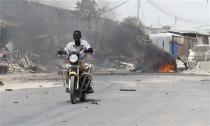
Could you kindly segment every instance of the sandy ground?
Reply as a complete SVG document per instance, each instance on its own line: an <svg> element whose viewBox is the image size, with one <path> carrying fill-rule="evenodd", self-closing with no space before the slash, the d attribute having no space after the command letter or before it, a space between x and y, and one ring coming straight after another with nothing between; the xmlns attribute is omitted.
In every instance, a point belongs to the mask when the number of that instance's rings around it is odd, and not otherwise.
<svg viewBox="0 0 210 126"><path fill-rule="evenodd" d="M52 87L62 86L63 85L62 81L58 85L57 81L62 80L62 75L58 75L58 72L53 72L55 73L16 73L12 74L0 75L0 80L3 84L4 85L0 85L0 91L10 90L14 90L30 88ZM156 75L162 74L182 75L201 75L210 76L210 62L203 62L205 63L201 63L194 69L185 71L178 73L139 73L129 72L126 70L117 70L113 68L103 69L96 69L94 72L95 75L111 75L115 74L120 75L137 75L144 74L153 75L158 74Z"/></svg>
<svg viewBox="0 0 210 126"><path fill-rule="evenodd" d="M14 90L30 88L34 88L49 87L53 87L62 86L62 83L57 83L60 79L61 81L61 76L59 76L55 73L39 73L33 74L21 73L18 73L14 74L0 75L0 81L4 84L0 86L0 91L4 91L9 89L10 90Z"/></svg>

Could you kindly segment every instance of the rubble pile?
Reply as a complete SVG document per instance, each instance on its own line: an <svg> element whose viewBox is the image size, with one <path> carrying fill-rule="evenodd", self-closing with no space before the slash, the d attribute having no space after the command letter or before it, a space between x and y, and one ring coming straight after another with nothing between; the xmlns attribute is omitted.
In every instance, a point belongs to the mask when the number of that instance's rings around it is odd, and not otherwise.
<svg viewBox="0 0 210 126"><path fill-rule="evenodd" d="M116 62L113 64L113 68L119 69L123 69L127 71L134 71L135 67L136 67L135 64L126 62L124 62L118 61L120 62Z"/></svg>
<svg viewBox="0 0 210 126"><path fill-rule="evenodd" d="M70 11L44 5L34 2L29 2L25 0L13 0L13 2L1 1L2 6L1 13L3 19L7 19L9 21L13 21L18 26L12 29L10 35L12 36L11 43L14 49L28 53L15 54L11 63L16 65L10 65L11 72L21 70L16 68L19 66L25 70L23 71L35 72L39 72L43 70L39 65L42 64L52 68L49 70L55 69L55 60L57 56L56 54L57 50L63 49L67 43L67 42L72 41L72 34L74 30L81 30L83 38L88 41L95 51L94 61L94 65L111 67L123 69L122 68L135 71L140 70L144 72L157 72L159 67L167 63L171 63L172 57L159 49L147 41L147 36L144 30L143 24L135 17L128 17L120 22L111 20L98 16L92 18L92 14L90 19L82 14L76 11ZM40 57L38 58L40 62L33 61L32 53L37 53ZM134 63L137 68L134 68ZM139 25L136 24L137 20Z"/></svg>
<svg viewBox="0 0 210 126"><path fill-rule="evenodd" d="M23 53L25 54L18 52L20 51L15 51L11 52L9 60L9 73L21 72L25 72L36 73L43 72L43 71L39 65L38 57L34 54L28 55L27 53Z"/></svg>
<svg viewBox="0 0 210 126"><path fill-rule="evenodd" d="M9 66L9 71L8 69L9 73L23 72L25 71L24 68L20 67L19 65L14 63L10 63Z"/></svg>

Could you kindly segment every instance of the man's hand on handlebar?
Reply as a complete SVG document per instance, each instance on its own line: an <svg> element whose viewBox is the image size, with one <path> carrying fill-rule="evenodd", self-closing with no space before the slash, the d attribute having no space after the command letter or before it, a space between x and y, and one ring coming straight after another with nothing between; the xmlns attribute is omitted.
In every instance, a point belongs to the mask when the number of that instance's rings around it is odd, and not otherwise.
<svg viewBox="0 0 210 126"><path fill-rule="evenodd" d="M85 50L85 53L88 53L93 54L94 52L93 48L88 48L90 49Z"/></svg>
<svg viewBox="0 0 210 126"><path fill-rule="evenodd" d="M61 57L62 55L66 55L67 53L67 52L63 50L59 50L57 53L57 55Z"/></svg>

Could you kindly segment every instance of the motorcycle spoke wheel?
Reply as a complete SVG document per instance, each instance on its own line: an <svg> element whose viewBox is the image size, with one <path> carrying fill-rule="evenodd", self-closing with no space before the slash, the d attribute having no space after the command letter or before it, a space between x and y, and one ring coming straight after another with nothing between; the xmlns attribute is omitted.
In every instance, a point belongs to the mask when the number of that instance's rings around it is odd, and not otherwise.
<svg viewBox="0 0 210 126"><path fill-rule="evenodd" d="M71 76L69 81L70 83L70 99L72 104L76 104L77 102L77 97L76 92L77 94L76 89L76 84L77 84L75 76Z"/></svg>

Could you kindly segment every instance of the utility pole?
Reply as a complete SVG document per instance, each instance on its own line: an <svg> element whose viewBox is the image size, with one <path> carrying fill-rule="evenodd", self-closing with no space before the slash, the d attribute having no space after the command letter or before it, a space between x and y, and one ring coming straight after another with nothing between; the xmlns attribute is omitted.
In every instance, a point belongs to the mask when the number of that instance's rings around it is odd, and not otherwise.
<svg viewBox="0 0 210 126"><path fill-rule="evenodd" d="M175 15L175 26L173 27L176 27L177 23L177 17Z"/></svg>
<svg viewBox="0 0 210 126"><path fill-rule="evenodd" d="M140 0L138 0L138 4L137 15L137 26L139 26L139 16L140 4Z"/></svg>
<svg viewBox="0 0 210 126"><path fill-rule="evenodd" d="M209 23L210 21L210 2L207 0L208 7L209 13L208 17L209 15L208 19L209 17Z"/></svg>

